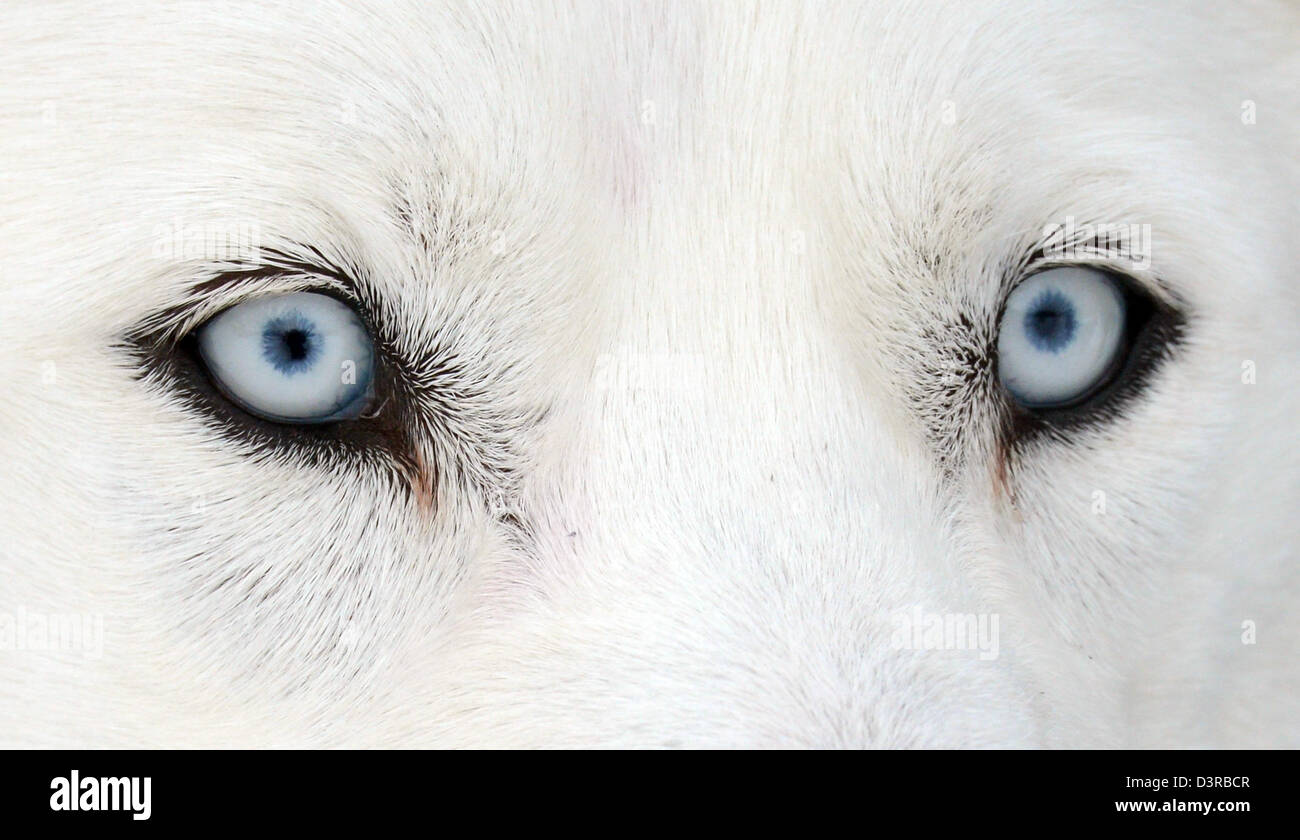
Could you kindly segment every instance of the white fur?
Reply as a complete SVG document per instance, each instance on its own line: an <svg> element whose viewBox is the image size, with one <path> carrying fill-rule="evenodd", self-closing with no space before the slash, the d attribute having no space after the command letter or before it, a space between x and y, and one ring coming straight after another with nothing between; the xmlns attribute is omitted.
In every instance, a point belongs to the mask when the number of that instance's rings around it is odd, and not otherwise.
<svg viewBox="0 0 1300 840"><path fill-rule="evenodd" d="M103 619L103 652L0 650L0 742L9 745L1202 745L1300 746L1297 429L1300 340L1297 8L1282 4L1011 2L813 4L350 3L307 4L42 2L7 8L0 18L0 458L0 613L76 613ZM314 466L243 450L159 384L140 380L122 337L185 302L221 267L203 259L158 259L159 229L181 224L254 223L265 247L310 247L374 281L400 350L447 348L461 363L467 397L453 430L430 428L421 443L442 477L427 511L385 469ZM1108 425L1029 447L999 490L989 406L955 421L935 392L948 360L940 343L957 317L995 318L1000 277L1044 226L1070 215L1152 225L1152 273L1190 311L1185 340L1142 395ZM931 612L999 615L1000 656L893 649L894 616L916 604ZM1257 643L1242 644L1242 622L1255 621Z"/></svg>

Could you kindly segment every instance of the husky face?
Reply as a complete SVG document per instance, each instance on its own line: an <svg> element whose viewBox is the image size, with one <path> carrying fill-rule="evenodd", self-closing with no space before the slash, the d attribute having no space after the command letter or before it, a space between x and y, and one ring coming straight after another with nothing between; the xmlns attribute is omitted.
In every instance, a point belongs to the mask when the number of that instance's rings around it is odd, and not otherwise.
<svg viewBox="0 0 1300 840"><path fill-rule="evenodd" d="M6 11L0 27L0 344L10 395L0 403L0 742L43 745L1296 745L1299 735L1296 446L1298 318L1296 9L1264 3L1197 9L1083 2L733 6L347 3L280 10L266 5L41 3ZM304 293L324 296L367 337L365 406L327 422L301 423L246 410L203 354L248 350L204 331L237 306ZM1063 265L1119 277L1145 308L1100 391L1065 407L1034 408L1007 389L1006 311L1026 278Z"/></svg>

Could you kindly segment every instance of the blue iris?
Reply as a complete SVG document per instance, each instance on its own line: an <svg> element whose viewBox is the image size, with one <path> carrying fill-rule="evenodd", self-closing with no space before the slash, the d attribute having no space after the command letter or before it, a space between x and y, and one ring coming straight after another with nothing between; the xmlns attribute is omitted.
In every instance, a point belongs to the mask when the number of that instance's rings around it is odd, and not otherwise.
<svg viewBox="0 0 1300 840"><path fill-rule="evenodd" d="M292 375L309 370L321 353L322 339L312 322L295 312L278 316L267 323L262 332L262 350L264 358L278 371L286 375Z"/></svg>
<svg viewBox="0 0 1300 840"><path fill-rule="evenodd" d="M1070 343L1078 327L1074 305L1063 295L1055 289L1046 289L1037 298L1032 306L1027 310L1024 320L1024 328L1030 342L1036 349L1047 352L1058 353L1064 350Z"/></svg>

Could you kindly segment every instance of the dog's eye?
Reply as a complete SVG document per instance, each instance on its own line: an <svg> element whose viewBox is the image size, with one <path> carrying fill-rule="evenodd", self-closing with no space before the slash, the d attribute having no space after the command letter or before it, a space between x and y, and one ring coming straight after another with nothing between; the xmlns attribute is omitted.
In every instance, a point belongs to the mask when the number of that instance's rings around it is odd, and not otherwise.
<svg viewBox="0 0 1300 840"><path fill-rule="evenodd" d="M1129 303L1117 277L1094 268L1070 266L1045 270L1024 280L1009 294L999 328L998 347L998 376L1014 400L1030 409L1057 408L1078 404L1105 386L1123 366L1129 337Z"/></svg>
<svg viewBox="0 0 1300 840"><path fill-rule="evenodd" d="M199 328L196 344L203 364L212 380L230 399L250 413L275 423L316 424L355 418L366 410L373 396L374 345L362 321L350 307L331 296L304 292L255 299L227 308Z"/></svg>

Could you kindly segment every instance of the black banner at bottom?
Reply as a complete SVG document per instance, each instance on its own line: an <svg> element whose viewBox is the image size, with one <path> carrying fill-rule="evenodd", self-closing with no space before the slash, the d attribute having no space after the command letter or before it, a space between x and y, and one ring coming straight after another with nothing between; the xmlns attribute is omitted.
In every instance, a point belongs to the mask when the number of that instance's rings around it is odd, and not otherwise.
<svg viewBox="0 0 1300 840"><path fill-rule="evenodd" d="M583 824L613 832L660 822L666 827L794 816L805 829L849 814L884 827L902 819L933 828L936 819L989 826L986 820L1043 827L1044 816L1069 826L1101 820L1112 825L1183 826L1192 818L1214 827L1232 827L1259 816L1286 819L1296 786L1291 752L887 751L838 754L778 752L669 754L364 751L57 752L10 751L0 766L0 803L7 819L35 819L52 828L149 830L155 826L219 828L362 824L418 824L437 833L469 820L522 818L535 829Z"/></svg>

